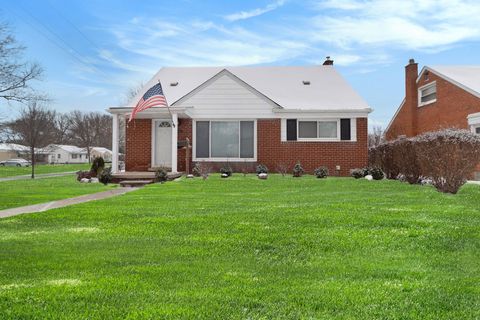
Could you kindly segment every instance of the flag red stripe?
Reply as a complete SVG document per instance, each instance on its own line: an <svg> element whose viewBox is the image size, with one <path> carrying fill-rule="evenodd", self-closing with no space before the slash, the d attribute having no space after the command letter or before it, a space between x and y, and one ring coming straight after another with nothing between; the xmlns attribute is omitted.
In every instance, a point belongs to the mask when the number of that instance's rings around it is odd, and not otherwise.
<svg viewBox="0 0 480 320"><path fill-rule="evenodd" d="M142 97L135 107L133 109L130 115L129 122L134 119L137 113L156 106L163 106L168 108L167 102L162 90L160 83L149 89L144 96L151 96L146 100Z"/></svg>
<svg viewBox="0 0 480 320"><path fill-rule="evenodd" d="M140 111L144 110L148 108L157 104L166 106L166 101L164 98L160 98L156 97L158 98L151 98L147 100L141 104L136 107L137 110Z"/></svg>

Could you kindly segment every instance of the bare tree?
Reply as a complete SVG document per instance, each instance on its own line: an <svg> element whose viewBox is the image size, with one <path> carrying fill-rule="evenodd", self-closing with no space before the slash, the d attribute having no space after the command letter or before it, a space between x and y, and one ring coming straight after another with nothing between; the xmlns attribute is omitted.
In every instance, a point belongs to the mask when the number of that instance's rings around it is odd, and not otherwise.
<svg viewBox="0 0 480 320"><path fill-rule="evenodd" d="M69 144L71 140L70 131L71 126L71 122L70 117L66 114L62 113L58 113L55 118L55 135L54 140L53 142L57 144Z"/></svg>
<svg viewBox="0 0 480 320"><path fill-rule="evenodd" d="M375 147L379 145L385 141L385 136L382 127L378 126L374 126L372 129L372 133L371 131L368 135L368 146L371 147Z"/></svg>
<svg viewBox="0 0 480 320"><path fill-rule="evenodd" d="M86 148L88 158L90 159L90 148L96 146L111 148L112 126L111 116L97 112L82 113L81 111L75 110L68 115L70 122L70 126L69 130L72 141L80 147Z"/></svg>
<svg viewBox="0 0 480 320"><path fill-rule="evenodd" d="M8 27L4 24L0 24L0 98L8 101L27 102L33 100L38 101L41 97L37 95L29 85L32 80L39 79L42 73L41 67L37 64L33 63L33 64L21 61L23 51L25 50L25 47L19 45L11 33Z"/></svg>
<svg viewBox="0 0 480 320"><path fill-rule="evenodd" d="M126 105L132 102L133 103L137 103L132 101L135 98L145 85L144 82L140 82L135 85L129 88L125 94L125 99L126 100L122 101L122 104Z"/></svg>
<svg viewBox="0 0 480 320"><path fill-rule="evenodd" d="M41 102L33 100L29 102L29 104L21 110L20 115L17 119L7 123L5 125L10 136L9 141L15 142L29 147L32 165L31 176L32 180L35 176L35 167L36 153L39 148L43 148L51 142L55 134L55 130L54 126L56 113L42 105Z"/></svg>

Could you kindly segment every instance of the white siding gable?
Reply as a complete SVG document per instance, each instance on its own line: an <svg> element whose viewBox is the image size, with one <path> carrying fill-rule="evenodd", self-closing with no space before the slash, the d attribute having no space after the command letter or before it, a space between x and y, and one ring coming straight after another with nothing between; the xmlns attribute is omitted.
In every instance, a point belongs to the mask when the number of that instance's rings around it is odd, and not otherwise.
<svg viewBox="0 0 480 320"><path fill-rule="evenodd" d="M189 113L193 119L230 119L235 118L240 119L263 118L274 118L275 116L272 111L273 108L278 108L278 106L229 72L224 70L175 103L174 106L187 107L194 107Z"/></svg>

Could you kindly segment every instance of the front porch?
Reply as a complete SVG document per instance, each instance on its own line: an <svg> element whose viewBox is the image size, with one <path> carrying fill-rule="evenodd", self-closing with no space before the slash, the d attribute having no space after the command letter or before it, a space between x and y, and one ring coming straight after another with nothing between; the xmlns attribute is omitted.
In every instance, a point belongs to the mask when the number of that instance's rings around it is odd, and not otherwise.
<svg viewBox="0 0 480 320"><path fill-rule="evenodd" d="M122 185L143 185L153 183L155 179L155 172L150 171L144 172L134 171L129 172L121 172L112 174L112 182L121 184ZM183 175L183 172L167 172L167 181L170 181L180 177Z"/></svg>
<svg viewBox="0 0 480 320"><path fill-rule="evenodd" d="M182 130L182 127L190 125L191 121L184 108L177 108L173 107L169 109L161 107L149 109L137 115L136 119L129 123L127 122L124 129L119 127L121 119L128 119L131 108L111 108L113 122L112 139L112 172L115 180L126 179L153 179L157 168L166 168L169 172L169 176L176 177L179 172L188 171L189 164L186 160L191 157L190 152L191 130ZM125 170L119 170L119 150L120 134L123 129L125 136Z"/></svg>

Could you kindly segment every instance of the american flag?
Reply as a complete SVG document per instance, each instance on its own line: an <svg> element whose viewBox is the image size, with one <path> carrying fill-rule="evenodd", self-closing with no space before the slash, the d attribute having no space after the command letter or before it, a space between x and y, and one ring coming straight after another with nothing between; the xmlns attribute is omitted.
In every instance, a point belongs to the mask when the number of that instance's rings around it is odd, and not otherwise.
<svg viewBox="0 0 480 320"><path fill-rule="evenodd" d="M162 89L161 83L159 82L149 89L142 97L133 110L129 118L129 122L134 118L137 113L152 107L157 106L161 106L168 107L168 105Z"/></svg>

